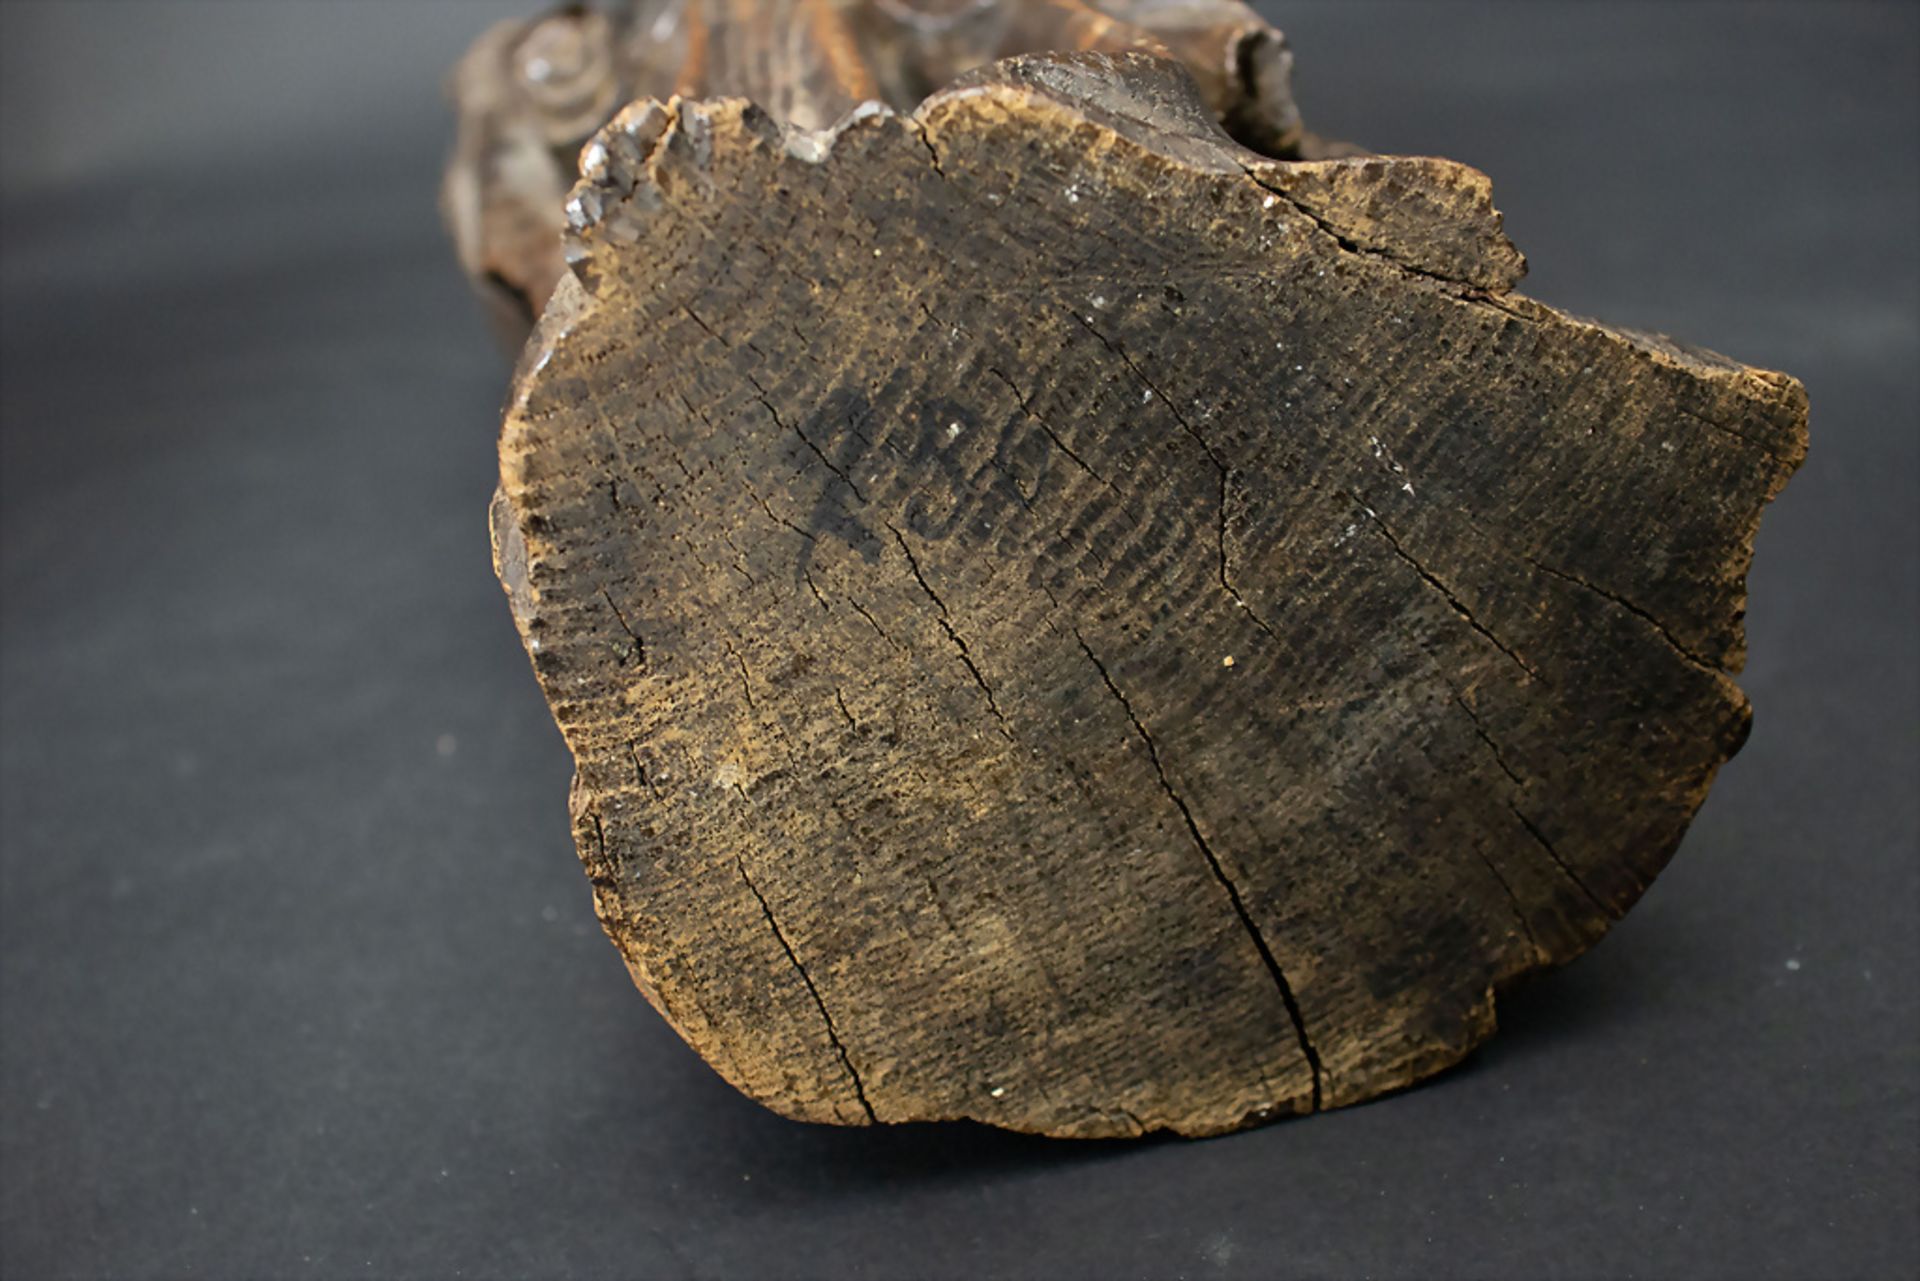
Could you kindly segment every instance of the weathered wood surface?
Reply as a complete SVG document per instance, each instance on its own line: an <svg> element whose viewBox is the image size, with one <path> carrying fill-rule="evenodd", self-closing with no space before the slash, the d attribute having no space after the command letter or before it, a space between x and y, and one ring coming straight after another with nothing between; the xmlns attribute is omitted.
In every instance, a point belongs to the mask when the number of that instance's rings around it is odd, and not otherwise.
<svg viewBox="0 0 1920 1281"><path fill-rule="evenodd" d="M1745 574L1760 513L1804 456L1805 398L1797 382L1666 341L1573 319L1512 291L1522 267L1477 172L1439 159L1270 160L1231 143L1176 62L1133 53L1022 58L971 74L906 115L870 106L823 133L785 127L743 99L633 103L596 139L568 208L570 263L520 362L502 433L495 556L539 679L578 765L571 812L600 915L647 998L730 1082L785 1115L846 1124L955 1117L1059 1135L1202 1134L1370 1098L1452 1065L1491 1032L1502 986L1586 950L1646 890L1750 721L1739 688Z"/></svg>
<svg viewBox="0 0 1920 1281"><path fill-rule="evenodd" d="M454 72L449 89L459 111L460 135L442 194L461 260L505 342L516 350L565 270L559 254L563 199L576 178L579 149L619 106L632 99L736 95L748 98L785 123L816 130L831 125L863 101L881 101L904 113L960 76L1008 55L1062 50L1153 51L1182 60L1214 115L1243 144L1276 158L1344 151L1304 130L1290 88L1292 55L1283 36L1236 0L838 0L634 0L608 11L572 6L529 21L500 23L480 39Z"/></svg>

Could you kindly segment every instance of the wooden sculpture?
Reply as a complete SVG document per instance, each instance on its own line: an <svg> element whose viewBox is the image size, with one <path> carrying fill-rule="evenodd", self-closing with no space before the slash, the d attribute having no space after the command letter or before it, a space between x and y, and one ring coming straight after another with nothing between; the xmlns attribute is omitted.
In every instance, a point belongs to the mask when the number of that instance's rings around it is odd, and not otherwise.
<svg viewBox="0 0 1920 1281"><path fill-rule="evenodd" d="M1003 56L1036 51L1145 49L1180 58L1212 111L1240 143L1274 158L1320 157L1353 151L1305 131L1290 88L1292 57L1284 37L1237 0L1109 0L1097 10L1074 0L742 0L736 3L641 0L613 13L573 5L528 22L502 22L481 38L457 68L450 87L460 115L460 136L442 194L460 257L506 343L517 349L565 270L559 250L564 199L578 176L577 156L590 137L630 98L738 94L790 125L820 130L870 100L910 113L928 94Z"/></svg>
<svg viewBox="0 0 1920 1281"><path fill-rule="evenodd" d="M617 92L556 93L555 121L615 115L585 143L571 195L525 196L471 170L474 140L501 127L471 113L450 193L469 265L541 315L520 359L501 434L495 558L535 669L576 761L573 824L601 917L646 997L730 1082L787 1116L850 1124L962 1117L1052 1135L1204 1134L1367 1099L1445 1068L1491 1033L1502 987L1591 947L1661 870L1750 717L1739 688L1746 571L1760 512L1804 456L1806 401L1798 383L1660 338L1574 319L1512 291L1522 269L1478 172L1443 160L1318 154L1285 93L1286 45L1238 4L1045 4L731 2L552 19L582 30L576 64L616 67ZM566 224L550 242L473 232L495 216ZM491 35L474 58L525 57L525 32Z"/></svg>

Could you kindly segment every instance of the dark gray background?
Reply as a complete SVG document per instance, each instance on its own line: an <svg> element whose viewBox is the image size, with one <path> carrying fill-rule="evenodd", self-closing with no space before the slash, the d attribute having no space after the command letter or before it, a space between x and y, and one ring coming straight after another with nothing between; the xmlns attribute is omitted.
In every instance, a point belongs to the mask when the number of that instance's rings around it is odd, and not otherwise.
<svg viewBox="0 0 1920 1281"><path fill-rule="evenodd" d="M564 820L568 766L487 566L484 512L504 373L437 228L432 193L448 132L436 85L459 48L507 4L0 6L4 235L0 751L0 1268L9 1277L1896 1277L1920 1265L1917 1051L1916 361L1920 361L1920 15L1907 6L1270 5L1297 45L1300 95L1317 126L1388 151L1448 154L1483 167L1533 268L1527 291L1577 312L1670 332L1805 379L1814 405L1812 460L1768 517L1751 582L1753 741L1726 771L1668 874L1596 953L1504 1001L1501 1036L1456 1072L1385 1102L1215 1141L1066 1145L960 1126L849 1133L785 1123L732 1093L646 1009L595 925Z"/></svg>

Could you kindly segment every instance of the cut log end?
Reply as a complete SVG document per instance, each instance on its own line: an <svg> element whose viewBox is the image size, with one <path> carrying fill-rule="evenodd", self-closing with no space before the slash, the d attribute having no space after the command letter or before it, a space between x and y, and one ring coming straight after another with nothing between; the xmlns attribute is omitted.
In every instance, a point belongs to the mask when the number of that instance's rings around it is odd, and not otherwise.
<svg viewBox="0 0 1920 1281"><path fill-rule="evenodd" d="M523 356L503 429L494 549L534 666L575 759L574 830L602 919L647 998L730 1082L785 1115L844 1124L956 1118L1057 1135L1208 1134L1375 1097L1448 1067L1493 1031L1499 989L1588 949L1653 881L1750 719L1739 688L1745 573L1760 512L1805 455L1805 396L1794 380L1565 315L1511 292L1522 268L1478 172L1445 161L1372 157L1276 165L1231 141L1184 72L1157 54L1089 54L1002 63L903 113L867 108L825 132L788 128L744 99L642 101L596 136L566 209L571 266Z"/></svg>

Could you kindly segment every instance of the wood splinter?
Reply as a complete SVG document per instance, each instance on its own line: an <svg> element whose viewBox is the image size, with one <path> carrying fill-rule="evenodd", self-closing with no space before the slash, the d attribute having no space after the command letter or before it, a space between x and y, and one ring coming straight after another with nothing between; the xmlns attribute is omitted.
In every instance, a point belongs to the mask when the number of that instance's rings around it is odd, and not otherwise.
<svg viewBox="0 0 1920 1281"><path fill-rule="evenodd" d="M575 70L599 59L615 90L576 93L593 132L571 195L530 213L567 226L517 259L477 230L516 188L495 161L526 106L470 109L448 195L470 268L556 283L512 286L541 315L519 363L501 434L495 558L536 672L577 764L571 813L600 916L647 999L731 1083L786 1116L847 1124L962 1118L1053 1135L1205 1134L1369 1099L1450 1066L1491 1033L1500 989L1590 948L1661 870L1751 717L1740 689L1746 572L1760 514L1805 455L1806 400L1799 383L1660 338L1579 321L1513 292L1523 268L1477 171L1441 159L1319 158L1277 80L1202 53L1286 48L1239 4L731 3L644 5L573 48ZM530 28L491 36L461 75L523 55Z"/></svg>

